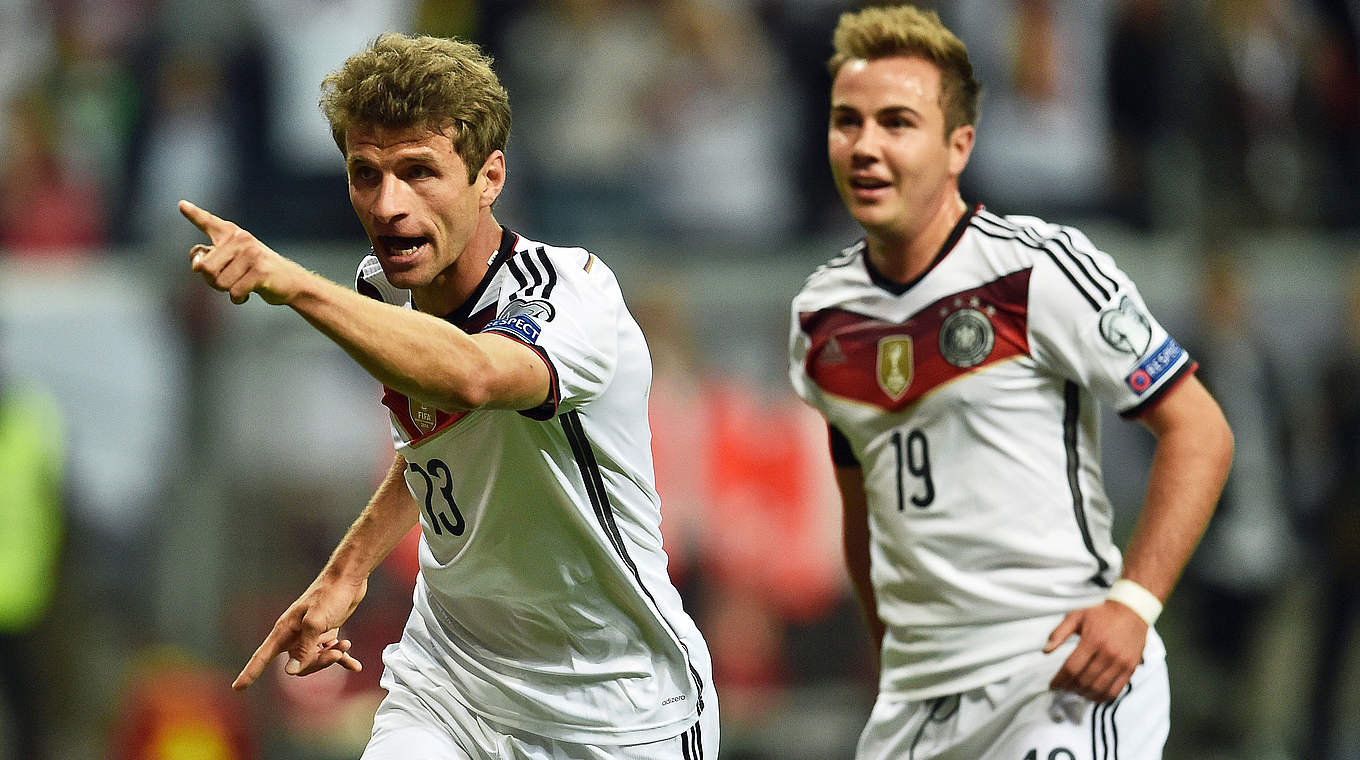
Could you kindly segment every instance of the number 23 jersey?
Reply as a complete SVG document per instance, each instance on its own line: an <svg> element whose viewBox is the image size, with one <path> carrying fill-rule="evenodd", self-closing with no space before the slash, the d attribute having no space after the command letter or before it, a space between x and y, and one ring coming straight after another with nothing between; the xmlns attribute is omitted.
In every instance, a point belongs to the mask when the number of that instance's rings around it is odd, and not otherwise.
<svg viewBox="0 0 1360 760"><path fill-rule="evenodd" d="M431 701L453 699L496 723L567 742L615 744L657 741L679 735L698 719L711 682L708 650L668 578L660 531L660 501L654 489L647 410L652 365L642 333L628 312L612 270L586 250L542 245L505 230L485 277L464 305L444 318L468 333L494 333L522 343L541 355L552 376L550 397L537 409L445 412L386 388L383 404L389 409L395 449L407 462L406 481L421 513L420 574L411 619L400 643L383 655L388 674ZM387 283L376 258L368 257L359 269L358 290L393 305L410 308L410 294Z"/></svg>
<svg viewBox="0 0 1360 760"><path fill-rule="evenodd" d="M999 680L1027 665L1065 612L1098 602L1121 570L1121 556L1111 537L1112 509L1101 482L1099 402L1129 417L1137 416L1194 367L1192 360L1149 313L1131 280L1078 231L1029 217L999 217L977 206L964 215L928 270L910 284L893 283L874 271L863 240L816 270L793 301L789 372L796 392L827 417L836 464L862 467L869 512L871 577L885 633L880 689L911 700L956 693Z"/></svg>

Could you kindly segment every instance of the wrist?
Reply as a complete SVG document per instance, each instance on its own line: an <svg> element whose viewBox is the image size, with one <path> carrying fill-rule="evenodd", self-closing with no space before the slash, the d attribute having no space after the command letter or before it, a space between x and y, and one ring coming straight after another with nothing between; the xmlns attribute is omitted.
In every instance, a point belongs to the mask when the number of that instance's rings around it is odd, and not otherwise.
<svg viewBox="0 0 1360 760"><path fill-rule="evenodd" d="M327 583L349 585L359 587L366 586L369 577L374 568L363 558L349 555L338 550L336 555L332 557L319 574L319 578Z"/></svg>
<svg viewBox="0 0 1360 760"><path fill-rule="evenodd" d="M285 265L284 270L276 281L277 288L272 295L272 299L265 299L270 303L274 305L294 306L299 300L315 293L318 286L319 275L309 269L294 261L285 259Z"/></svg>
<svg viewBox="0 0 1360 760"><path fill-rule="evenodd" d="M1138 583L1126 578L1120 578L1114 582L1107 596L1107 600L1120 603L1134 611L1149 627L1153 626L1162 612L1163 604L1154 594Z"/></svg>

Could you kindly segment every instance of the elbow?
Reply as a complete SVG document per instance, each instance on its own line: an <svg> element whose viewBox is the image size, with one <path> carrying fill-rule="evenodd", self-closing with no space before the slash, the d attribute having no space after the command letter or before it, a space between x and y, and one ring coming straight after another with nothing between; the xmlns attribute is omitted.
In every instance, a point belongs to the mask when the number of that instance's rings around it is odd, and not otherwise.
<svg viewBox="0 0 1360 760"><path fill-rule="evenodd" d="M1214 407L1213 414L1205 416L1201 423L1187 430L1185 454L1194 453L1204 464L1205 474L1216 479L1221 490L1231 470L1235 452L1235 435L1221 411Z"/></svg>
<svg viewBox="0 0 1360 760"><path fill-rule="evenodd" d="M447 397L449 403L457 410L465 410L470 411L484 408L488 406L493 398L490 390L481 384L473 382L461 386Z"/></svg>
<svg viewBox="0 0 1360 760"><path fill-rule="evenodd" d="M1227 473L1231 466L1235 453L1235 436L1230 426L1225 419L1220 417L1220 422L1218 431L1219 449L1222 453L1223 467L1225 478Z"/></svg>
<svg viewBox="0 0 1360 760"><path fill-rule="evenodd" d="M457 369L443 373L437 381L429 383L423 390L422 395L441 410L448 412L468 411L481 409L489 405L494 399L494 391L489 381L492 373L489 362L472 360L462 363Z"/></svg>
<svg viewBox="0 0 1360 760"><path fill-rule="evenodd" d="M436 406L447 412L478 410L487 407L492 401L494 397L490 387L478 377L472 376L459 379L446 385L434 394L437 398Z"/></svg>

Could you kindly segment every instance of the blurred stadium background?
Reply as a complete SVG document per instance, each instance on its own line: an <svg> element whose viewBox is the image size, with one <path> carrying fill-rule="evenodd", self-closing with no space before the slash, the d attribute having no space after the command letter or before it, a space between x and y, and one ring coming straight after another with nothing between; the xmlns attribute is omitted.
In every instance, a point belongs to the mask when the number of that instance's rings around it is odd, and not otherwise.
<svg viewBox="0 0 1360 760"><path fill-rule="evenodd" d="M358 756L377 700L378 651L405 622L414 562L409 541L381 568L348 632L368 669L287 682L276 674L242 696L227 685L279 613L310 580L383 472L391 452L375 382L298 317L258 302L235 308L188 275L185 252L199 237L173 208L184 197L242 224L284 253L344 283L367 246L347 203L340 161L315 103L320 77L387 28L480 40L496 57L515 112L501 222L542 240L588 246L617 269L655 355L654 442L673 572L715 653L727 759L848 759L874 690L861 624L840 569L838 508L817 416L797 404L783 377L788 300L811 269L858 236L832 193L823 155L827 38L845 0L251 0L4 0L0 23L0 464L47 463L0 470L0 759L328 760ZM965 178L967 201L1078 225L1136 278L1148 303L1200 359L1238 434L1238 460L1222 511L1159 625L1171 648L1174 725L1167 758L1360 758L1360 261L1360 7L1346 0L942 0L933 6L969 45L986 89L978 147ZM1138 509L1151 437L1110 416L1104 469L1125 533Z"/></svg>

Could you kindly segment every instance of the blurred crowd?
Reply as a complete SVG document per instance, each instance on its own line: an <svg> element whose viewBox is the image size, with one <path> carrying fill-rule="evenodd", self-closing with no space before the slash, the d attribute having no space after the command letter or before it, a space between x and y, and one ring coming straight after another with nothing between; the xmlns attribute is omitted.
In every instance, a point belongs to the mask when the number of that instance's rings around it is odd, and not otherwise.
<svg viewBox="0 0 1360 760"><path fill-rule="evenodd" d="M206 5L189 0L11 0L0 7L0 199L0 244L19 256L175 241L187 235L167 208L184 195L250 224L266 238L329 239L355 232L338 182L341 167L316 105L318 79L382 29L412 30L477 39L496 56L516 110L508 204L561 235L628 233L697 235L722 240L780 239L838 229L844 219L836 212L822 155L829 29L851 0L262 0ZM1360 216L1360 96L1356 9L1344 0L941 0L933 5L968 44L985 89L981 134L967 179L967 195L1000 211L1056 216L1108 215L1144 229L1203 224L1252 229L1285 225L1355 226Z"/></svg>
<svg viewBox="0 0 1360 760"><path fill-rule="evenodd" d="M816 415L798 404L782 380L786 293L679 274L737 259L754 273L814 241L825 258L857 234L834 195L824 153L829 35L838 14L863 3L840 0L7 0L0 2L0 274L0 482L0 758L236 759L354 757L376 702L378 650L404 623L415 558L409 540L386 564L351 626L365 672L269 681L245 698L225 691L231 672L314 573L384 467L384 422L366 377L297 324L268 320L228 324L222 300L186 285L181 254L200 237L173 209L180 197L241 223L271 245L308 245L343 281L365 244L347 201L340 157L317 106L319 79L384 29L472 38L494 54L515 113L500 220L541 239L605 249L629 240L645 277L628 292L657 366L651 423L672 571L714 650L727 758L848 758L874 689L872 659L840 565L838 504ZM941 0L929 3L968 45L984 89L978 144L964 178L964 197L994 210L1117 229L1130 239L1175 240L1186 306L1176 323L1237 432L1238 456L1221 508L1167 613L1175 718L1168 758L1360 758L1360 309L1360 6L1347 0ZM1296 341L1265 320L1244 253L1255 239L1323 238L1322 269L1331 291L1298 293L1288 262L1274 268L1286 310L1330 314ZM79 332L89 351L48 361L47 389L29 384L30 354ZM145 313L81 295L63 303L48 286L53 271L78 294L146 294ZM706 286L777 304L769 312L715 313ZM335 409L364 408L338 433ZM1307 345L1307 362L1279 347Z"/></svg>

